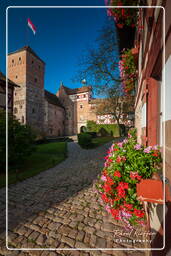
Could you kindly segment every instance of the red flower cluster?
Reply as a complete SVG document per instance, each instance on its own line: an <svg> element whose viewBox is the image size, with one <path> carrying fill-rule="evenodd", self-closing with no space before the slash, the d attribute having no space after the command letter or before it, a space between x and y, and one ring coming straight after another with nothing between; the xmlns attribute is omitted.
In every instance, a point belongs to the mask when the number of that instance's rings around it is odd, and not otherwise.
<svg viewBox="0 0 171 256"><path fill-rule="evenodd" d="M126 161L126 157L124 156L118 156L116 160L117 163L119 163L123 161L124 163Z"/></svg>
<svg viewBox="0 0 171 256"><path fill-rule="evenodd" d="M124 203L124 207L129 210L131 210L133 206L131 205L133 204L127 204L125 201Z"/></svg>
<svg viewBox="0 0 171 256"><path fill-rule="evenodd" d="M139 175L138 176L138 172L131 172L130 174L130 178L133 180L138 179L136 180L141 180L142 177Z"/></svg>
<svg viewBox="0 0 171 256"><path fill-rule="evenodd" d="M158 157L159 155L158 151L153 151L155 152L151 155L153 156Z"/></svg>
<svg viewBox="0 0 171 256"><path fill-rule="evenodd" d="M142 218L143 218L145 214L145 212L141 210L136 209L135 208L133 212L137 217Z"/></svg>
<svg viewBox="0 0 171 256"><path fill-rule="evenodd" d="M117 187L116 187L118 194L119 198L125 198L126 194L125 189L128 189L128 183L122 182L121 181Z"/></svg>
<svg viewBox="0 0 171 256"><path fill-rule="evenodd" d="M121 175L121 174L117 169L114 173L114 177L119 177L120 179Z"/></svg>
<svg viewBox="0 0 171 256"><path fill-rule="evenodd" d="M119 220L120 219L119 214L119 209L113 209L113 207L110 211L113 217L117 220Z"/></svg>

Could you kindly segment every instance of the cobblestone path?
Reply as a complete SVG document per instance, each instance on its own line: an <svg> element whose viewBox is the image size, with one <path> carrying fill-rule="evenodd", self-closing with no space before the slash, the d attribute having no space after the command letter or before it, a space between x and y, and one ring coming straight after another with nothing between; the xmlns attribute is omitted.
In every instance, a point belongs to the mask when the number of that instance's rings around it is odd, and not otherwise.
<svg viewBox="0 0 171 256"><path fill-rule="evenodd" d="M0 255L21 256L26 256L39 255L44 256L48 255L53 256L57 255L90 256L96 256L115 255L122 256L133 255L140 256L149 255L142 251L137 251L91 250L75 250L71 251L67 250L47 250L51 248L134 248L134 246L141 248L145 247L142 241L134 241L142 239L142 237L137 230L134 234L126 232L123 226L115 220L99 207L99 198L96 193L94 183L103 166L103 158L107 150L111 143L108 143L98 148L90 150L84 150L79 147L77 143L72 142L68 144L68 151L69 155L67 159L57 166L24 181L10 186L9 191L8 207L9 212L8 217L9 224L8 245L9 248L47 248L45 251L37 250L7 250L5 247L5 189L0 189Z"/></svg>

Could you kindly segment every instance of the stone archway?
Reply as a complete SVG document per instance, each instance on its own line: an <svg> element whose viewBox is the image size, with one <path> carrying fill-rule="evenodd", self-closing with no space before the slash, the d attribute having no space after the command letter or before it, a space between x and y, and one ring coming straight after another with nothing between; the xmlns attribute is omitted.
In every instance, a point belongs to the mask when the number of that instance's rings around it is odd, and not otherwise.
<svg viewBox="0 0 171 256"><path fill-rule="evenodd" d="M80 127L80 133L86 132L87 130L86 125L85 127L84 125Z"/></svg>

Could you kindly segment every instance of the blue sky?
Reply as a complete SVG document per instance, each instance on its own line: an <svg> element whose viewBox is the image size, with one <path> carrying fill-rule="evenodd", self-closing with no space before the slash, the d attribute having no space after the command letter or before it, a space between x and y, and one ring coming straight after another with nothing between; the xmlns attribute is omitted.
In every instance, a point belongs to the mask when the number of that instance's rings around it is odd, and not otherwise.
<svg viewBox="0 0 171 256"><path fill-rule="evenodd" d="M79 84L73 83L72 80L77 70L77 66L78 60L84 50L88 47L96 47L95 40L97 38L99 31L103 26L108 18L106 15L106 9L94 8L89 9L85 8L68 8L62 9L52 8L48 9L36 8L11 8L8 13L9 30L8 37L9 35L8 46L9 52L14 51L26 45L30 45L40 58L44 60L46 64L45 73L45 88L54 93L58 90L60 82L61 80L65 85L71 88L82 86ZM4 53L2 58L0 58L0 70L5 73L5 10L7 6L11 6L28 5L40 5L72 6L77 5L86 6L90 5L99 6L104 6L104 0L55 0L57 1L49 0L31 0L27 1L13 0L1 0L0 3L2 16L0 18L1 26L1 30L3 34L3 40L0 41L0 51ZM30 18L37 29L36 35L33 35L32 31L27 25L27 18Z"/></svg>

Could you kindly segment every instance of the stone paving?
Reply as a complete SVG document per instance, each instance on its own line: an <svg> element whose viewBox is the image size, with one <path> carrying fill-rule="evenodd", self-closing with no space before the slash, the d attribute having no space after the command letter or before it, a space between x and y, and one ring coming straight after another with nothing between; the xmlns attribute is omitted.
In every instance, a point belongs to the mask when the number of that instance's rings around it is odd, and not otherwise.
<svg viewBox="0 0 171 256"><path fill-rule="evenodd" d="M131 251L131 249L136 247L141 248L146 247L147 243L142 241L150 238L140 235L141 229L135 231L131 233L125 231L123 226L104 211L99 205L99 198L95 190L94 183L103 166L103 159L107 150L111 143L108 143L98 148L89 150L81 149L77 143L73 142L68 143L68 158L63 162L55 167L43 172L36 176L16 184L9 187L8 210L9 210L8 219L9 221L8 248L18 248L15 250L7 250L4 245L5 233L5 189L0 189L0 255L21 256L27 255L30 256L39 255L44 256L48 255L53 256L57 255L90 256L102 256L113 255L123 256L132 255L141 256L150 255L146 252L140 251ZM130 251L100 250L67 250L67 248L130 248ZM16 250L20 248L46 248L47 250ZM49 250L50 248L55 250Z"/></svg>

